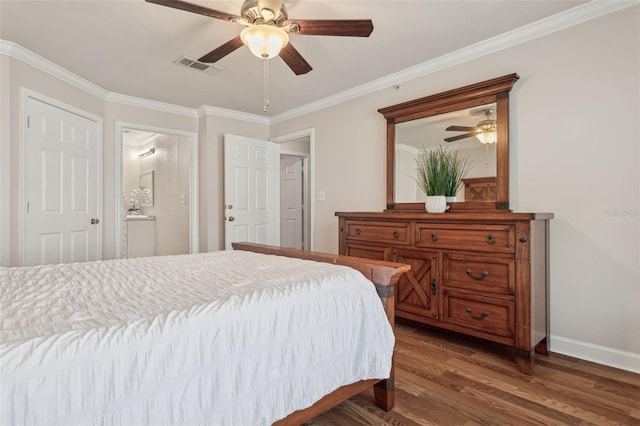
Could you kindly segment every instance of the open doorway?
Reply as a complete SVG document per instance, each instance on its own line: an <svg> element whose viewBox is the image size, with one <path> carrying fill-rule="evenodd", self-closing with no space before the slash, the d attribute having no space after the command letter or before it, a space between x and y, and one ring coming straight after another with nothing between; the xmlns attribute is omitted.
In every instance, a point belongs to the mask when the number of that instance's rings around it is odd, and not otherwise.
<svg viewBox="0 0 640 426"><path fill-rule="evenodd" d="M196 134L125 123L117 123L116 178L121 178L116 184L116 199L121 201L116 204L116 257L122 258L193 253L198 251L197 204L197 143Z"/></svg>
<svg viewBox="0 0 640 426"><path fill-rule="evenodd" d="M313 233L312 176L313 129L310 129L276 138L271 141L279 143L280 159L280 245L284 247L291 247L312 250L313 244Z"/></svg>

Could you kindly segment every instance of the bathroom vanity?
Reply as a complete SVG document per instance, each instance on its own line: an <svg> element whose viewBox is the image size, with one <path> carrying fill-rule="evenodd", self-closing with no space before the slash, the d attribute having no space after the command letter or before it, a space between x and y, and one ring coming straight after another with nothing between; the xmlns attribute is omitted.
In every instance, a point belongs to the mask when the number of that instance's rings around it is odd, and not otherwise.
<svg viewBox="0 0 640 426"><path fill-rule="evenodd" d="M127 215L124 220L123 247L123 257L130 258L151 256L155 256L155 217L151 217L143 215Z"/></svg>

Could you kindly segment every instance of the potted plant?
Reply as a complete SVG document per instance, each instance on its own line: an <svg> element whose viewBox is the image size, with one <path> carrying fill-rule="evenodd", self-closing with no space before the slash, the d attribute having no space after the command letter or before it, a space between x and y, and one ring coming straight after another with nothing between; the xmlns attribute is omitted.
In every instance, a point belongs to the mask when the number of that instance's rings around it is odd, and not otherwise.
<svg viewBox="0 0 640 426"><path fill-rule="evenodd" d="M425 205L428 212L433 213L441 213L447 210L446 197L455 197L458 190L462 184L462 178L468 173L470 166L469 159L458 156L458 151L449 152L446 148L440 145L437 149L429 150L423 147L422 155L416 159L417 167L417 175L416 182L427 197Z"/></svg>

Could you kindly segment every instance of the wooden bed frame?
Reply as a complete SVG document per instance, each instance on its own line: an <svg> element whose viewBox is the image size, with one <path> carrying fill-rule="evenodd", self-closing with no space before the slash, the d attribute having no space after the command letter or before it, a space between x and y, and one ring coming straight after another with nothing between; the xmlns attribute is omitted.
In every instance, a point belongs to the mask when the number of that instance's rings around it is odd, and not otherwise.
<svg viewBox="0 0 640 426"><path fill-rule="evenodd" d="M402 274L410 269L409 265L324 253L250 243L232 243L234 249L303 259L348 266L360 271L366 278L373 282L386 312L389 321L392 327L394 326L394 287ZM390 378L382 380L364 380L344 386L325 396L313 405L306 409L297 411L275 423L279 426L288 425L299 425L313 418L366 389L373 385L375 405L387 412L393 408L395 400L394 375L394 368L392 363Z"/></svg>

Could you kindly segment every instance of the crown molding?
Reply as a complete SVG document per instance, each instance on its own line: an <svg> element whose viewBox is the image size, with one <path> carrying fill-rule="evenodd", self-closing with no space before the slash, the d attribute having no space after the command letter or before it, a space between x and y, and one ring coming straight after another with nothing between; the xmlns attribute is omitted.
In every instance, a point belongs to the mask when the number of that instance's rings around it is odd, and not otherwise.
<svg viewBox="0 0 640 426"><path fill-rule="evenodd" d="M38 55L13 42L0 39L0 54L8 55L106 101L191 117L200 117L207 115L266 125L282 122L332 106L448 68L528 41L632 6L640 4L640 0L593 0L582 5L489 39L474 44L415 66L352 88L339 93L269 117L261 116L228 109L204 105L196 109L110 92Z"/></svg>
<svg viewBox="0 0 640 426"><path fill-rule="evenodd" d="M281 122L332 106L427 75L528 41L623 9L635 5L640 4L640 0L625 0L619 1L593 0L587 3L500 35L482 41L423 63L339 93L279 114L271 116L271 123Z"/></svg>
<svg viewBox="0 0 640 426"><path fill-rule="evenodd" d="M45 58L38 55L16 43L0 39L0 53L4 54L21 61L48 74L99 98L104 99L108 92L104 89L93 83L52 62Z"/></svg>
<svg viewBox="0 0 640 426"><path fill-rule="evenodd" d="M164 112L179 115L195 118L198 118L197 110L187 107L171 104L161 102L112 92L108 92L106 96L103 99L108 102L143 108L160 112Z"/></svg>
<svg viewBox="0 0 640 426"><path fill-rule="evenodd" d="M270 125L271 121L269 117L262 116L224 108L223 108L204 105L197 109L198 116L202 116L207 115L238 120L253 123L266 125Z"/></svg>
<svg viewBox="0 0 640 426"><path fill-rule="evenodd" d="M242 121L267 125L271 125L270 118L233 110L209 106L205 105L197 109L126 95L108 91L95 84L88 81L68 70L32 52L16 43L0 39L0 53L21 61L61 80L105 101L162 112L196 118L206 115L235 119Z"/></svg>

